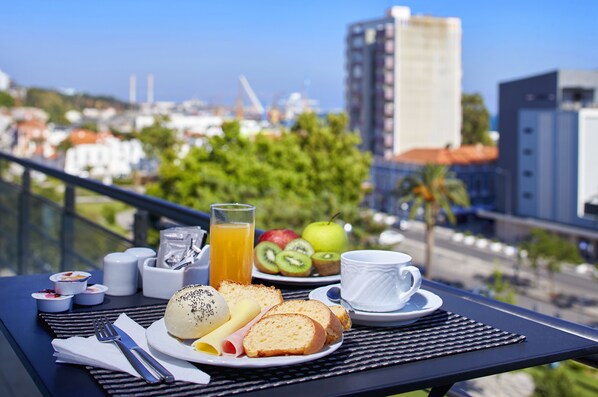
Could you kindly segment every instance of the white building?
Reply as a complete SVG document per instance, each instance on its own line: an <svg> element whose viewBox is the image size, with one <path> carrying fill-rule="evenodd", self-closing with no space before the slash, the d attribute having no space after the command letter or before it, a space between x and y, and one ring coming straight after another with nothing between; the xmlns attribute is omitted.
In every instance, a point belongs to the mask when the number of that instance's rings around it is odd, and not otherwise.
<svg viewBox="0 0 598 397"><path fill-rule="evenodd" d="M0 91L5 91L9 89L10 85L10 79L9 75L5 73L0 70Z"/></svg>
<svg viewBox="0 0 598 397"><path fill-rule="evenodd" d="M213 131L215 127L220 128L224 120L222 117L209 115L189 115L178 113L174 113L170 115L170 120L166 123L167 127L177 130L179 132L189 132L207 135L209 131Z"/></svg>
<svg viewBox="0 0 598 397"><path fill-rule="evenodd" d="M66 151L64 167L64 172L83 177L91 177L101 179L106 183L111 182L112 178L132 175L133 167L146 157L138 140L130 140L124 141L115 137L110 133L97 133L90 131L79 129L71 132L69 139L73 146Z"/></svg>
<svg viewBox="0 0 598 397"><path fill-rule="evenodd" d="M412 15L408 7L391 7L385 18L357 22L349 26L347 36L346 105L350 120L350 129L360 131L363 140L362 148L377 155L389 157L414 148L430 147L437 148L449 145L455 147L460 146L462 77L461 54L461 41L462 33L460 19Z"/></svg>

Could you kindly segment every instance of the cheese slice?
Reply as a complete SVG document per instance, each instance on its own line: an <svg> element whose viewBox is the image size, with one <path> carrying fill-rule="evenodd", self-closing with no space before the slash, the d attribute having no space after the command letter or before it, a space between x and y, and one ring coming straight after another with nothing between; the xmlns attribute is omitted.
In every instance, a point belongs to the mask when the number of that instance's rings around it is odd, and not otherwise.
<svg viewBox="0 0 598 397"><path fill-rule="evenodd" d="M254 300L250 299L244 299L230 309L231 318L228 321L210 333L195 341L192 345L196 350L205 353L215 355L222 355L222 347L225 339L230 335L246 325L261 312L261 305Z"/></svg>

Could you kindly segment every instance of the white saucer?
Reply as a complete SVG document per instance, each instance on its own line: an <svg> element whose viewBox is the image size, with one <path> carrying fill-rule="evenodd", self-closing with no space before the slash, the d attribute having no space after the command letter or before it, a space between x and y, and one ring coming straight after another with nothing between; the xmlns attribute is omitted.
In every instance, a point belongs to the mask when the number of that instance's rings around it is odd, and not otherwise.
<svg viewBox="0 0 598 397"><path fill-rule="evenodd" d="M352 321L356 324L371 326L388 327L393 326L393 327L411 324L421 317L425 316L433 312L442 306L443 302L439 296L429 291L420 288L411 298L404 308L396 311L388 312L368 312L357 310L350 314ZM333 287L340 287L340 283L321 287L310 292L309 298L321 301L329 306L338 305L327 298L326 292Z"/></svg>

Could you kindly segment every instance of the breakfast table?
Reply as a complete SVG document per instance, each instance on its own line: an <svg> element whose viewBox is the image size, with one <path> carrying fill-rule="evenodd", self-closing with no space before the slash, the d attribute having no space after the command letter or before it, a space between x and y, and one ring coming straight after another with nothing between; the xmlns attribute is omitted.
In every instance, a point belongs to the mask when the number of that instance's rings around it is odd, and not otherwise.
<svg viewBox="0 0 598 397"><path fill-rule="evenodd" d="M173 384L152 385L127 374L85 366L55 363L51 341L57 337L93 335L91 324L94 318L105 316L113 320L121 313L125 313L145 327L162 317L167 300L144 297L141 291L129 296L107 296L101 306L77 306L65 313L38 313L32 293L49 287L48 274L0 277L0 328L43 395L60 397L120 395L168 396L187 395L248 395L275 396L386 395L429 388L432 396L445 395L455 382L570 359L586 360L595 366L598 352L598 330L565 321L492 300L444 285L424 280L422 287L443 299L441 308L411 324L401 327L381 327L357 325L345 333L343 345L331 354L311 362L273 368L226 368L201 364L196 365L213 377L208 385L199 385L178 381ZM315 287L303 285L278 285L286 298L306 298ZM102 271L93 271L90 283L102 283Z"/></svg>

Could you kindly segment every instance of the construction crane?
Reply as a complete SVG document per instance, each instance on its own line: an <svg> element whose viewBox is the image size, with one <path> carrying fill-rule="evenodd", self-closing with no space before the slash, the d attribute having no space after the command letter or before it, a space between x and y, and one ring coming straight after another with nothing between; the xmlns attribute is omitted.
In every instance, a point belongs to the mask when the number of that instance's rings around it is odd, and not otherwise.
<svg viewBox="0 0 598 397"><path fill-rule="evenodd" d="M260 116L263 121L266 118L265 109L259 100L257 96L251 87L248 81L244 75L241 75L239 78L242 90L246 93L254 109ZM241 95L241 91L237 101L237 117L242 118L243 112L242 93Z"/></svg>

